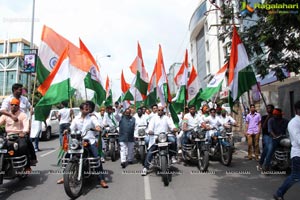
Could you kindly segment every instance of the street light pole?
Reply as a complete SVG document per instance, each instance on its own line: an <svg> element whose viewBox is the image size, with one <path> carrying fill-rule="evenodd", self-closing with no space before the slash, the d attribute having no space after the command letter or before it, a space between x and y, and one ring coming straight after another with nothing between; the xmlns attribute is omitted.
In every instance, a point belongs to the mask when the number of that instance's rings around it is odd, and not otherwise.
<svg viewBox="0 0 300 200"><path fill-rule="evenodd" d="M31 0L33 1L32 7L32 11L31 28L31 35L30 46L30 50L31 52L33 48L34 50L33 36L34 38L34 29L35 13L35 0ZM31 73L28 73L28 97L30 100L31 88ZM35 75L34 87L32 92L31 99L32 105L33 107L34 99L34 93L36 81L37 75Z"/></svg>

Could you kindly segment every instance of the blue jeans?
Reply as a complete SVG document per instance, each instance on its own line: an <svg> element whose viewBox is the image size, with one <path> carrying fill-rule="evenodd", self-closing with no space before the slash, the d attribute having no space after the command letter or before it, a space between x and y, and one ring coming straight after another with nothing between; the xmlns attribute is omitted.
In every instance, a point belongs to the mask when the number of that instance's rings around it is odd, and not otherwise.
<svg viewBox="0 0 300 200"><path fill-rule="evenodd" d="M149 169L150 164L153 158L153 154L152 152L156 150L157 150L157 145L152 145L148 150L145 161L144 162L144 167L148 169ZM171 142L170 149L174 151L177 151L177 140L176 142L177 138L174 136L168 136L168 142ZM145 141L148 146L149 140L149 136L145 138ZM170 156L174 156L174 153L173 152L169 152L170 154Z"/></svg>
<svg viewBox="0 0 300 200"><path fill-rule="evenodd" d="M259 163L262 166L264 163L266 168L267 167L270 165L270 161L272 156L271 151L273 144L272 140L274 139L268 135L263 135L263 140L264 146Z"/></svg>
<svg viewBox="0 0 300 200"><path fill-rule="evenodd" d="M89 149L95 158L99 157L98 153L98 149L96 145L96 141L94 144L90 145L89 144ZM104 180L104 176L102 163L100 159L99 163L100 161L100 165L99 167L96 171L99 173L98 178L99 181Z"/></svg>
<svg viewBox="0 0 300 200"><path fill-rule="evenodd" d="M59 127L59 136L60 146L62 146L63 138L63 134L64 130L69 128L70 127L70 123L62 123L64 124L60 124Z"/></svg>
<svg viewBox="0 0 300 200"><path fill-rule="evenodd" d="M193 131L187 131L183 133L182 140L181 139L182 143L181 144L183 145L188 144L190 136L192 132Z"/></svg>
<svg viewBox="0 0 300 200"><path fill-rule="evenodd" d="M282 184L278 190L277 189L276 195L280 197L283 197L284 195L291 186L300 181L300 157L294 157L292 158L291 169L291 173L289 177L287 177L283 184Z"/></svg>
<svg viewBox="0 0 300 200"><path fill-rule="evenodd" d="M39 137L41 133L41 130L38 135L34 138L30 138L30 141L33 142L34 142L34 149L38 150L39 148Z"/></svg>

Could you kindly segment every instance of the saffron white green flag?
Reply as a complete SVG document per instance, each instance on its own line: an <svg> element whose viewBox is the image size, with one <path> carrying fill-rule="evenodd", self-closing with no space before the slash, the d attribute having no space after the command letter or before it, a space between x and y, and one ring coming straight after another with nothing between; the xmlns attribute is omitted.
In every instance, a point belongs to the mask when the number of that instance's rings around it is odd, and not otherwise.
<svg viewBox="0 0 300 200"><path fill-rule="evenodd" d="M155 70L153 70L153 71L150 81L148 85L147 93L147 97L145 101L145 105L150 106L150 107L155 104L157 103L157 97L156 80L156 75ZM156 62L155 65L154 69L155 69L157 64Z"/></svg>
<svg viewBox="0 0 300 200"><path fill-rule="evenodd" d="M200 96L201 99L206 100L210 99L210 98L218 92L220 91L223 81L225 78L226 71L228 67L228 63L226 63L215 75L211 80L207 86L203 91Z"/></svg>
<svg viewBox="0 0 300 200"><path fill-rule="evenodd" d="M202 100L203 101L200 97L202 90L200 86L200 83L197 72L194 66L193 65L190 74L190 76L187 84L188 96L188 105L195 105L197 110L200 109L201 105Z"/></svg>
<svg viewBox="0 0 300 200"><path fill-rule="evenodd" d="M231 107L233 106L233 102L239 98L243 93L249 90L251 90L252 86L256 84L257 83L255 75L251 66L249 66L249 62L247 54L244 46L238 34L235 26L234 25L233 32L232 42L231 49L229 66L229 70L228 85L230 89L229 94L229 103Z"/></svg>

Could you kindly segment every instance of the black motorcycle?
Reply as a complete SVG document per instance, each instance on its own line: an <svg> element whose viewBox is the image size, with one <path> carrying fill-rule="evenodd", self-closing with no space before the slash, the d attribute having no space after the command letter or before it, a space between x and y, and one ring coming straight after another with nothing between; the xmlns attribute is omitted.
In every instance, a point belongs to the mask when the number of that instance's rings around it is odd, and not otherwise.
<svg viewBox="0 0 300 200"><path fill-rule="evenodd" d="M192 130L190 135L189 142L188 144L183 144L182 149L182 156L184 161L187 162L189 161L196 162L200 171L207 171L209 164L209 151L208 153L209 148L206 137L206 132L199 127Z"/></svg>
<svg viewBox="0 0 300 200"><path fill-rule="evenodd" d="M88 140L83 139L86 133L87 132L83 133L77 130L77 132L73 132L69 135L68 150L66 156L62 160L62 168L64 169L64 173L63 177L64 181L64 188L66 193L69 197L73 199L78 197L81 195L83 187L83 179L88 178L93 175L98 173L100 173L96 171L99 167L101 163L100 158L95 158L88 148L90 144Z"/></svg>
<svg viewBox="0 0 300 200"><path fill-rule="evenodd" d="M102 137L105 143L105 147L106 146L104 150L105 156L108 155L110 156L112 161L116 161L117 155L117 154L120 150L119 141L119 135L118 131L116 127L105 127L103 131Z"/></svg>
<svg viewBox="0 0 300 200"><path fill-rule="evenodd" d="M177 152L176 151L172 151L170 147L171 143L168 139L168 133L161 132L155 140L155 144L152 144L157 146L156 150L153 151L153 161L151 164L151 166L157 169L158 169L158 174L162 175L162 180L165 186L168 186L172 179L172 173L170 169L172 165L171 159L170 152L174 153L176 156Z"/></svg>
<svg viewBox="0 0 300 200"><path fill-rule="evenodd" d="M271 165L272 169L276 169L281 171L285 171L290 169L291 163L290 155L291 149L291 142L288 136L282 136L280 139L280 141L278 147L276 148L271 160Z"/></svg>
<svg viewBox="0 0 300 200"><path fill-rule="evenodd" d="M26 155L22 155L22 151L19 151L19 146L18 142L19 138L18 134L11 134L7 136L6 136L5 132L0 135L0 184L3 184L3 179L12 179L17 177L22 179L27 177L28 174L25 172L25 168L27 164L28 160Z"/></svg>
<svg viewBox="0 0 300 200"><path fill-rule="evenodd" d="M228 166L231 164L233 151L233 147L230 141L229 140L229 136L226 130L225 129L221 130L218 128L214 128L214 132L210 139L210 143L209 152L210 157L214 159L216 158L220 160L223 165Z"/></svg>
<svg viewBox="0 0 300 200"><path fill-rule="evenodd" d="M141 162L142 163L144 163L145 158L147 151L147 147L145 143L146 131L146 129L147 125L141 125L139 126L138 127L138 135L136 139L135 147L135 151L137 156Z"/></svg>

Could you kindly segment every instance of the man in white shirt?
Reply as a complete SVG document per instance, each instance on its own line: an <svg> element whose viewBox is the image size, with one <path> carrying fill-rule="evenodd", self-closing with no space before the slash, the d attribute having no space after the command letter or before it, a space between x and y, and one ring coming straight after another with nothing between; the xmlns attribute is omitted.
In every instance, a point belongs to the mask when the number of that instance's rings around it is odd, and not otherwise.
<svg viewBox="0 0 300 200"><path fill-rule="evenodd" d="M76 116L72 122L70 127L71 131L79 131L83 132L83 133L87 131L86 135L82 138L89 140L90 146L89 144L89 148L95 158L99 157L98 153L97 142L98 141L96 137L95 136L94 131L90 131L91 129L97 131L101 131L101 127L99 122L96 116L89 114L91 113L91 109L89 104L87 103L82 103L80 106L81 115ZM101 162L100 160L100 165L98 169L99 172L98 179L100 181L100 185L104 188L108 188L108 186L105 181L104 178L104 173L100 173L103 172L103 167Z"/></svg>
<svg viewBox="0 0 300 200"><path fill-rule="evenodd" d="M117 128L119 126L118 122L119 124L119 118L114 114L112 106L107 106L106 109L106 113L104 115L103 125L106 126L113 127Z"/></svg>
<svg viewBox="0 0 300 200"><path fill-rule="evenodd" d="M188 143L188 138L190 137L191 133L192 130L200 126L202 122L201 118L200 117L196 112L196 109L194 105L190 105L192 106L189 106L189 113L185 114L183 120L182 125L182 129L184 132L182 139L182 145L184 145Z"/></svg>
<svg viewBox="0 0 300 200"><path fill-rule="evenodd" d="M62 146L62 142L63 134L64 130L69 129L71 120L71 115L72 117L73 111L69 108L68 107L68 102L65 101L61 103L63 107L58 111L59 129L60 132L59 135L60 146Z"/></svg>
<svg viewBox="0 0 300 200"><path fill-rule="evenodd" d="M1 106L0 110L0 114L3 114L10 117L15 121L17 121L18 120L16 116L13 116L10 112L11 108L10 101L14 98L18 99L20 102L19 110L22 112L24 112L28 117L30 116L31 106L30 102L28 101L27 97L23 96L22 97L23 85L19 83L16 83L12 85L12 94L4 99Z"/></svg>
<svg viewBox="0 0 300 200"><path fill-rule="evenodd" d="M211 138L218 128L223 125L222 121L221 121L220 117L216 116L216 110L215 108L211 108L209 111L210 115L204 119L204 120L201 124L201 126L207 130L208 130L206 136L209 142L211 142Z"/></svg>
<svg viewBox="0 0 300 200"><path fill-rule="evenodd" d="M146 143L148 142L149 146L149 150L148 150L144 164L144 168L142 174L144 176L146 175L153 157L153 153L152 152L156 150L157 146L152 144L156 143L155 142L155 139L159 134L163 132L167 133L170 130L176 132L177 130L173 122L169 117L165 115L163 106L159 106L158 109L158 114L151 119L149 123L148 129L149 133L148 139L145 138ZM177 152L177 148L176 137L174 136L168 136L168 141L172 143L171 144L170 149ZM170 151L170 156L172 156L172 162L176 162L175 155L172 155Z"/></svg>
<svg viewBox="0 0 300 200"><path fill-rule="evenodd" d="M273 195L274 199L279 200L283 200L283 197L290 187L296 183L300 181L300 101L297 101L294 106L295 110L295 116L288 124L288 130L290 137L292 147L291 148L291 157L292 161L291 166L291 172L290 176L286 178L286 179L283 183L278 189L276 193L276 194Z"/></svg>
<svg viewBox="0 0 300 200"><path fill-rule="evenodd" d="M147 117L144 113L143 115L142 108L138 108L137 110L137 114L136 112L133 117L135 118L135 127L134 136L135 138L138 137L138 132L139 128L143 128L146 129L147 125Z"/></svg>

